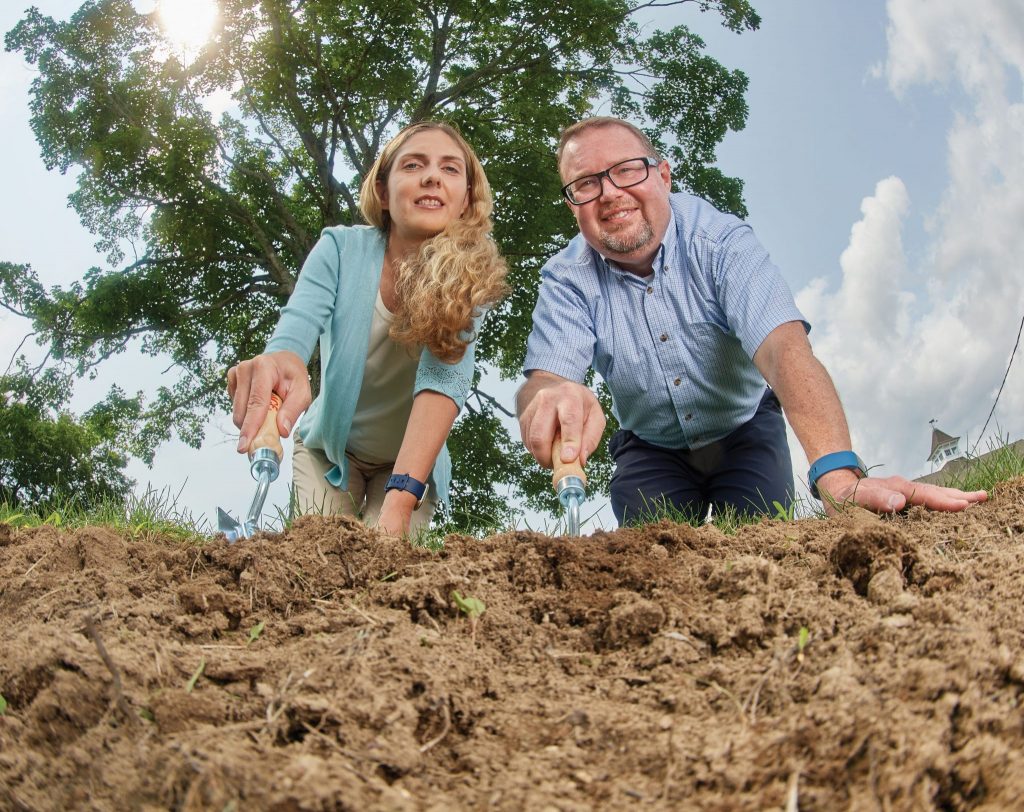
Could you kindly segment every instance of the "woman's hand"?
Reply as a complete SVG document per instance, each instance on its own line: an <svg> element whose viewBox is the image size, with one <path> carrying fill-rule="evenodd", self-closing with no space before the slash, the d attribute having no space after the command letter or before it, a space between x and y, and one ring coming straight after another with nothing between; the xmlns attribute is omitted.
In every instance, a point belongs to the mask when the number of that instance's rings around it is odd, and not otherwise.
<svg viewBox="0 0 1024 812"><path fill-rule="evenodd" d="M380 530L389 535L399 537L409 535L411 516L417 501L416 497L407 491L392 489L385 496L376 526Z"/></svg>
<svg viewBox="0 0 1024 812"><path fill-rule="evenodd" d="M252 438L257 434L268 412L271 393L276 392L282 400L277 419L279 432L283 438L289 436L294 423L312 401L307 367L298 355L288 350L259 355L252 359L243 361L228 370L227 391L233 402L233 423L241 430L237 450L241 453L247 452Z"/></svg>

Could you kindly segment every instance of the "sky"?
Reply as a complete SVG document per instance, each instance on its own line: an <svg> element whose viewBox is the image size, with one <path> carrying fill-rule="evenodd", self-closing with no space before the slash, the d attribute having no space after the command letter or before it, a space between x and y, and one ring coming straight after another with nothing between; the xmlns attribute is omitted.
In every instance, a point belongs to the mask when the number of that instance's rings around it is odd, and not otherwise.
<svg viewBox="0 0 1024 812"><path fill-rule="evenodd" d="M763 21L759 31L735 35L689 3L652 11L649 25L687 24L705 38L711 56L749 75L747 127L727 136L719 151L719 168L744 180L750 224L779 267L812 327L811 345L834 379L850 424L854 448L878 476L929 474L930 421L980 454L993 440L1024 438L1024 359L1012 355L1024 312L1024 11L1016 0L862 0L856 4L834 0L754 0ZM45 170L28 121L28 87L33 75L18 54L0 54L0 172L8 192L0 200L0 260L31 264L45 284L67 284L104 260L67 202L74 180ZM172 495L179 508L214 524L216 506L244 515L255 490L245 459L236 455L229 417L213 416L200 452L175 441L162 447L152 470L134 461L128 471L140 486ZM113 381L151 388L176 373L157 361L129 353L80 386L72 406L82 411L101 397ZM0 360L4 368L29 326L9 314L0 314ZM603 500L593 500L584 510L589 529L615 526ZM71 0L34 0L43 13L66 20L79 5ZM272 486L266 509L285 503L291 468L286 459L280 481ZM22 15L18 2L0 7L0 30L8 31ZM791 434L795 477L804 479L808 460ZM543 519L524 517L533 529L543 529Z"/></svg>

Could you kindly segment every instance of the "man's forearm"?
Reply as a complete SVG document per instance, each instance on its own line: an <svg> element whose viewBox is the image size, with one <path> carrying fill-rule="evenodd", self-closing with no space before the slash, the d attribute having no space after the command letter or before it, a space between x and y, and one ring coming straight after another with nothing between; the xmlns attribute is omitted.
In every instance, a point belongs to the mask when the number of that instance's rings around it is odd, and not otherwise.
<svg viewBox="0 0 1024 812"><path fill-rule="evenodd" d="M826 369L813 354L800 323L789 323L776 328L755 355L755 363L775 392L783 407L785 415L810 463L829 453L852 448L847 420L836 389ZM829 479L845 479L857 476L845 469Z"/></svg>

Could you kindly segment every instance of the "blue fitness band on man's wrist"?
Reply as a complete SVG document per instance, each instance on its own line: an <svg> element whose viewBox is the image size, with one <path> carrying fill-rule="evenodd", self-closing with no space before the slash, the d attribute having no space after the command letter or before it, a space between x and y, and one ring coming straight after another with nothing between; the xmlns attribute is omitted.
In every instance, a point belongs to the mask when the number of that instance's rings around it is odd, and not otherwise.
<svg viewBox="0 0 1024 812"><path fill-rule="evenodd" d="M427 484L416 479L407 474L392 474L388 480L385 487L385 493L393 489L403 490L412 494L416 497L417 501L414 509L418 509L422 504L428 488Z"/></svg>
<svg viewBox="0 0 1024 812"><path fill-rule="evenodd" d="M861 459L852 451L840 451L824 455L812 464L808 473L808 481L811 495L817 499L821 498L818 491L816 483L821 476L832 471L842 469L853 469L859 471L865 478L868 474L867 468Z"/></svg>

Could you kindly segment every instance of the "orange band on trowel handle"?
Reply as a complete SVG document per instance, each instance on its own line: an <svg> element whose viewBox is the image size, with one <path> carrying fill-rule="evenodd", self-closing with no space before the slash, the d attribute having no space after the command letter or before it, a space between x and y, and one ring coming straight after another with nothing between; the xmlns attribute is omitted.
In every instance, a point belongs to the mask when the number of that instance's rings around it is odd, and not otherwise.
<svg viewBox="0 0 1024 812"><path fill-rule="evenodd" d="M553 475L552 480L553 487L557 490L557 485L560 480L567 476L576 476L581 479L584 487L586 486L586 477L582 467L579 462L578 458L570 463L563 463L561 460L561 451L562 443L560 433L556 433L552 448Z"/></svg>
<svg viewBox="0 0 1024 812"><path fill-rule="evenodd" d="M260 448L267 447L273 449L279 460L283 459L283 449L277 424L278 411L282 403L281 399L276 393L272 393L270 399L269 410L261 428L251 443L249 449L250 454Z"/></svg>

